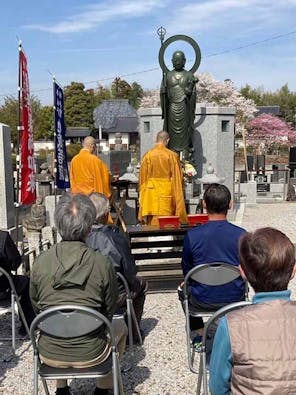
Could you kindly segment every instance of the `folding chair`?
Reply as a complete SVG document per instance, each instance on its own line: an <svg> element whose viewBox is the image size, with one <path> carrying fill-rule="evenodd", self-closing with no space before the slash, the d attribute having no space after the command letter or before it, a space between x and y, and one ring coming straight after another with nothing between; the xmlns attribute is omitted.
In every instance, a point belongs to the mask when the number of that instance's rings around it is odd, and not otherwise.
<svg viewBox="0 0 296 395"><path fill-rule="evenodd" d="M0 267L0 276L5 276L9 283L11 297L9 303L9 299L0 302L0 314L3 314L7 312L11 312L12 340L12 345L13 351L14 353L16 348L15 344L16 342L16 338L15 329L16 329L15 322L15 316L16 312L15 305L17 305L17 310L22 319L23 322L28 335L31 334L30 333L24 314L20 304L19 298L16 291L11 275L6 271ZM7 340L5 337L0 340Z"/></svg>
<svg viewBox="0 0 296 395"><path fill-rule="evenodd" d="M41 252L46 251L51 247L51 243L49 239L43 239L45 240L41 240L40 245L40 250Z"/></svg>
<svg viewBox="0 0 296 395"><path fill-rule="evenodd" d="M196 266L189 271L185 277L183 288L184 299L183 303L185 315L186 325L187 354L189 367L194 374L199 372L193 365L194 361L195 351L192 346L190 335L190 322L189 317L210 317L218 309L212 310L206 310L197 308L189 304L189 297L190 295L188 287L192 281L209 286L217 286L224 285L240 277L240 273L238 267L230 264L219 262L215 262ZM246 289L245 293L247 293L247 284Z"/></svg>
<svg viewBox="0 0 296 395"><path fill-rule="evenodd" d="M24 250L22 257L22 268L24 273L30 274L32 267L36 259L37 255L37 253L36 248L34 248L28 249L28 248Z"/></svg>
<svg viewBox="0 0 296 395"><path fill-rule="evenodd" d="M127 280L125 278L121 273L117 272L117 275L119 279L123 285L125 289L126 297L126 309L127 319L128 329L129 347L130 351L133 351L133 323L138 335L139 341L142 346L143 342L139 326L137 321L130 290L128 284Z"/></svg>
<svg viewBox="0 0 296 395"><path fill-rule="evenodd" d="M83 306L73 305L64 305L51 307L40 313L31 324L30 331L34 354L34 395L38 395L38 374L41 377L46 395L49 395L48 386L45 380L58 379L91 378L96 378L104 376L112 370L113 374L114 395L123 395L123 390L121 374L117 348L111 322L102 314L94 309ZM41 362L39 354L38 343L38 330L43 332L51 336L68 339L89 334L103 325L106 327L110 337L111 352L107 360L95 366L81 369L77 368L57 368L49 366Z"/></svg>
<svg viewBox="0 0 296 395"><path fill-rule="evenodd" d="M221 308L212 315L208 320L205 325L204 330L204 334L201 347L199 368L197 388L197 395L200 395L201 390L201 386L203 386L203 395L208 395L207 371L209 359L207 349L207 340L208 336L211 331L211 327L214 325L216 326L220 318L224 316L228 313L232 311L243 307L252 304L250 301L242 301L240 302L232 303Z"/></svg>

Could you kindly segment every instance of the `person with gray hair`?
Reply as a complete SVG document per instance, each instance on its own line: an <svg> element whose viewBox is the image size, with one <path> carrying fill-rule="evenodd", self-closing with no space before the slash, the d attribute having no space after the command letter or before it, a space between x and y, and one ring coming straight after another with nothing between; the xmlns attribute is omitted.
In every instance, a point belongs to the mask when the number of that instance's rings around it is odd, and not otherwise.
<svg viewBox="0 0 296 395"><path fill-rule="evenodd" d="M90 248L86 245L85 240L89 233L96 217L96 209L88 196L81 194L65 194L60 199L56 207L54 216L57 229L61 236L62 240L37 258L32 269L30 287L30 295L35 312L37 313L51 306L67 304L76 304L94 308L102 313L111 321L116 308L116 303L118 296L118 290L116 274L112 265L106 257ZM105 360L109 355L111 350L107 339L103 333L97 332L92 335L82 336L70 342L41 333L39 340L39 347L42 360L50 366L59 367L73 367L80 368L93 366ZM126 342L127 328L123 320L114 320L112 324L118 344L119 355L123 354ZM103 378L97 379L97 384L94 394L99 395L106 395L112 386L112 372ZM57 380L57 395L67 395L71 393L66 380Z"/></svg>
<svg viewBox="0 0 296 395"><path fill-rule="evenodd" d="M110 259L115 270L123 275L126 279L130 288L136 315L139 326L142 317L146 293L148 288L148 283L143 279L137 276L137 267L131 253L130 247L126 238L121 232L120 234L118 227L107 225L107 221L109 213L109 201L102 193L92 193L89 196L96 209L96 220L91 232L87 238L86 244ZM119 280L119 297L117 303L118 308L123 308L126 304L126 297L124 288ZM137 335L137 330L133 332Z"/></svg>

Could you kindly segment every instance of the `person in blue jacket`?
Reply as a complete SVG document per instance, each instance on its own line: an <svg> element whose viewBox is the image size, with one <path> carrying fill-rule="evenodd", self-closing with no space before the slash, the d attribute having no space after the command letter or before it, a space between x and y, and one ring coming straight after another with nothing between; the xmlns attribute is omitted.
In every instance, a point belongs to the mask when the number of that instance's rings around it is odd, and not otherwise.
<svg viewBox="0 0 296 395"><path fill-rule="evenodd" d="M182 258L182 268L184 277L195 266L207 263L220 262L238 266L239 262L238 248L239 238L245 233L244 229L228 222L227 217L228 210L231 208L232 204L230 191L225 185L214 183L208 186L204 193L204 207L207 211L209 219L208 223L188 231L184 239ZM245 295L245 285L244 281L241 277L229 283L224 285L212 287L193 282L190 284L190 296L189 301L190 305L209 310L217 309L227 304L238 301L243 300ZM193 334L193 343L200 343L203 331L204 324L201 317L190 317L190 328ZM183 298L182 283L179 289L179 298L182 303Z"/></svg>

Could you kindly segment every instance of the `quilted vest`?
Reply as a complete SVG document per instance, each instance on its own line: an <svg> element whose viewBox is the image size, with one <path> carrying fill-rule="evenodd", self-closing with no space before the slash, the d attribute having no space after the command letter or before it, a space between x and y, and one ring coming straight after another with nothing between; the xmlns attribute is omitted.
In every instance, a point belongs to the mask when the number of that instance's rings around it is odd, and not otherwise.
<svg viewBox="0 0 296 395"><path fill-rule="evenodd" d="M233 358L233 367L231 381L231 395L288 395L296 394L296 302L280 300L275 300L269 302L261 303L245 307L243 309L227 314L227 320Z"/></svg>

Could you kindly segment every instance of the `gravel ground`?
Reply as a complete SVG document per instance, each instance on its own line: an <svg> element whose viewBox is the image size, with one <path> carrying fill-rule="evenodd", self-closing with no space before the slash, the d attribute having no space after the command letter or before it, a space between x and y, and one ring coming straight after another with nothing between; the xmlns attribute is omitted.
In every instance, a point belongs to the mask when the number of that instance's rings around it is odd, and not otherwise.
<svg viewBox="0 0 296 395"><path fill-rule="evenodd" d="M182 310L176 293L167 293L147 294L142 326L145 336L144 347L136 347L133 355L127 351L122 361L123 381L126 395L138 394L145 395L190 395L195 393L197 376L189 371L187 364L184 326L185 322ZM9 342L0 342L0 394L5 394L23 395L32 394L32 350L28 341L18 341L16 356L12 356ZM295 217L296 203L261 204L251 207L246 207L235 223L244 227L249 231L264 226L272 226L281 230L289 236L292 241L296 244L296 221ZM75 380L70 383L74 395L86 395L91 394L95 383L91 380ZM10 322L8 316L1 316L0 327L0 332L9 335ZM296 280L292 280L291 285L293 299L296 299ZM54 383L50 383L50 392L54 395ZM40 394L44 393L40 383Z"/></svg>

